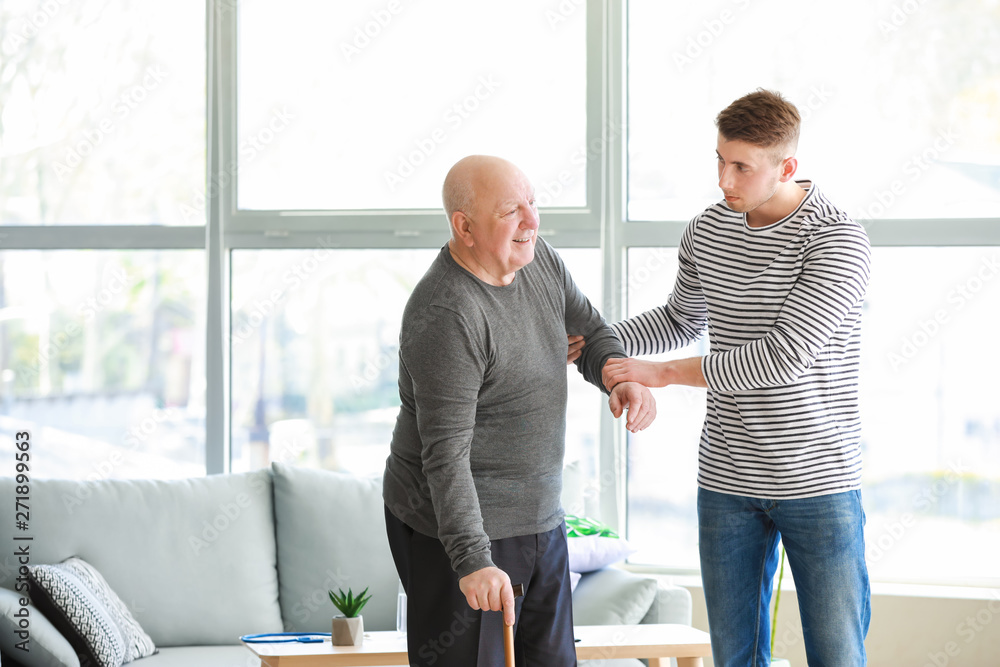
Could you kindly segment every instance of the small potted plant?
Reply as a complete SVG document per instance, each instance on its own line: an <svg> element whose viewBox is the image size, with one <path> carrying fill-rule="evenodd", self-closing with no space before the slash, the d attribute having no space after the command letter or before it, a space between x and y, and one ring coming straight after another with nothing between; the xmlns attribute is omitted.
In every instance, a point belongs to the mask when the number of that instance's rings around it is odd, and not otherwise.
<svg viewBox="0 0 1000 667"><path fill-rule="evenodd" d="M367 587L359 595L355 596L349 587L346 595L341 588L337 593L329 590L329 595L332 603L341 614L332 618L331 640L333 645L344 646L360 646L363 641L364 632L363 625L363 617L359 614L370 598Z"/></svg>

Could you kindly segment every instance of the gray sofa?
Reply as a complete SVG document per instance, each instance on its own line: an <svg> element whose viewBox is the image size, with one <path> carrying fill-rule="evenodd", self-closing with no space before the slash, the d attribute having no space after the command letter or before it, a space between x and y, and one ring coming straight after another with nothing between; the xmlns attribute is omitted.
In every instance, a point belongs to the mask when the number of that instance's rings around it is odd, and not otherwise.
<svg viewBox="0 0 1000 667"><path fill-rule="evenodd" d="M385 535L380 481L275 463L270 470L171 481L139 480L70 481L34 480L30 490L30 564L53 564L76 555L97 569L156 645L159 653L135 662L140 667L250 667L258 663L238 639L242 634L293 631L328 631L334 611L327 594L328 589L369 587L373 597L363 613L366 631L395 629L397 580ZM610 567L584 576L573 594L576 624L647 623L691 623L691 595L684 589ZM6 546L0 559L0 594L5 625L0 637L5 667L12 658L23 665L79 665L70 644L36 608L30 607L30 652L14 648L17 638L7 626L16 627L18 559L13 553L15 529L13 520L0 522L0 541ZM0 477L0 496L13 505L14 479Z"/></svg>

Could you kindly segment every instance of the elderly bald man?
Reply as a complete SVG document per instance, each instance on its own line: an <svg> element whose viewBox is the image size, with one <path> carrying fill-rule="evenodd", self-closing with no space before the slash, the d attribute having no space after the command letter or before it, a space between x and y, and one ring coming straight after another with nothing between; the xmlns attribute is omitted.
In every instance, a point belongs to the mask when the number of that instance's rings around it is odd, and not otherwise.
<svg viewBox="0 0 1000 667"><path fill-rule="evenodd" d="M387 535L399 575L408 596L408 647L410 664L440 667L503 664L503 625L516 622L511 581L525 584L525 596L517 600L515 647L519 665L576 665L564 515L560 502L565 441L567 335L583 335L585 344L575 362L587 381L604 391L600 373L608 359L625 357L621 344L572 279L558 254L538 236L539 218L532 184L514 164L494 156L468 156L454 165L444 181L443 198L452 237L415 288L404 311L400 337L399 384L401 403L384 475ZM655 401L645 386L624 382L610 391L609 406L617 418L627 409L627 427L634 432L647 427L655 417Z"/></svg>

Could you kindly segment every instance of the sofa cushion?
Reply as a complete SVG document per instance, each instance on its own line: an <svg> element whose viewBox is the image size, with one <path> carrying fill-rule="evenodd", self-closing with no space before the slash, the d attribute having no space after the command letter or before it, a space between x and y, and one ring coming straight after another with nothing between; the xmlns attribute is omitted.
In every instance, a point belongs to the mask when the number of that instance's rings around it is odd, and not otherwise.
<svg viewBox="0 0 1000 667"><path fill-rule="evenodd" d="M25 667L79 667L80 663L75 651L68 641L34 605L21 606L21 601L27 595L3 588L0 592L0 652L14 657ZM26 616L14 616L21 613L26 614L27 629L23 628L21 622ZM17 648L17 644L26 641L22 648ZM25 632L20 637L17 632Z"/></svg>
<svg viewBox="0 0 1000 667"><path fill-rule="evenodd" d="M101 481L33 480L31 496L32 564L53 564L75 555L97 568L158 646L233 644L244 633L281 631L270 471L175 480L105 480ZM1 585L12 589L17 568L0 568ZM0 541L12 544L13 522L0 523ZM13 497L12 478L0 478L0 497Z"/></svg>
<svg viewBox="0 0 1000 667"><path fill-rule="evenodd" d="M70 642L78 654L85 657L87 662L103 667L119 667L125 663L154 654L156 646L133 617L126 606L94 568L79 558L71 558L59 564L29 566L32 600Z"/></svg>
<svg viewBox="0 0 1000 667"><path fill-rule="evenodd" d="M573 600L574 625L638 624L648 612L656 596L658 585L657 580L614 568L608 568L583 575L574 593Z"/></svg>
<svg viewBox="0 0 1000 667"><path fill-rule="evenodd" d="M329 632L332 617L338 613L330 601L327 591L352 588L356 593L368 587L372 598L363 611L365 630L394 630L398 587L398 579L386 536L381 479L363 478L348 474L292 466L276 462L272 467L273 475L281 610L286 630L304 632Z"/></svg>

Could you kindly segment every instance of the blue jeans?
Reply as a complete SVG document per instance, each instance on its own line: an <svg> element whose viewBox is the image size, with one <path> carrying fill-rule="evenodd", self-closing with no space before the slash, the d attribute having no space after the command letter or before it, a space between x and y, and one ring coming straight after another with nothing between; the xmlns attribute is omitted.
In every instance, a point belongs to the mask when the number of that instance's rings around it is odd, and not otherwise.
<svg viewBox="0 0 1000 667"><path fill-rule="evenodd" d="M770 603L773 577L778 563L778 541L780 536L795 583L809 667L853 667L866 665L864 642L870 622L870 589L865 556L863 527L865 519L859 490L796 500L770 500L718 493L699 488L698 499L701 568L708 614L714 664L718 667L767 667L770 663Z"/></svg>

